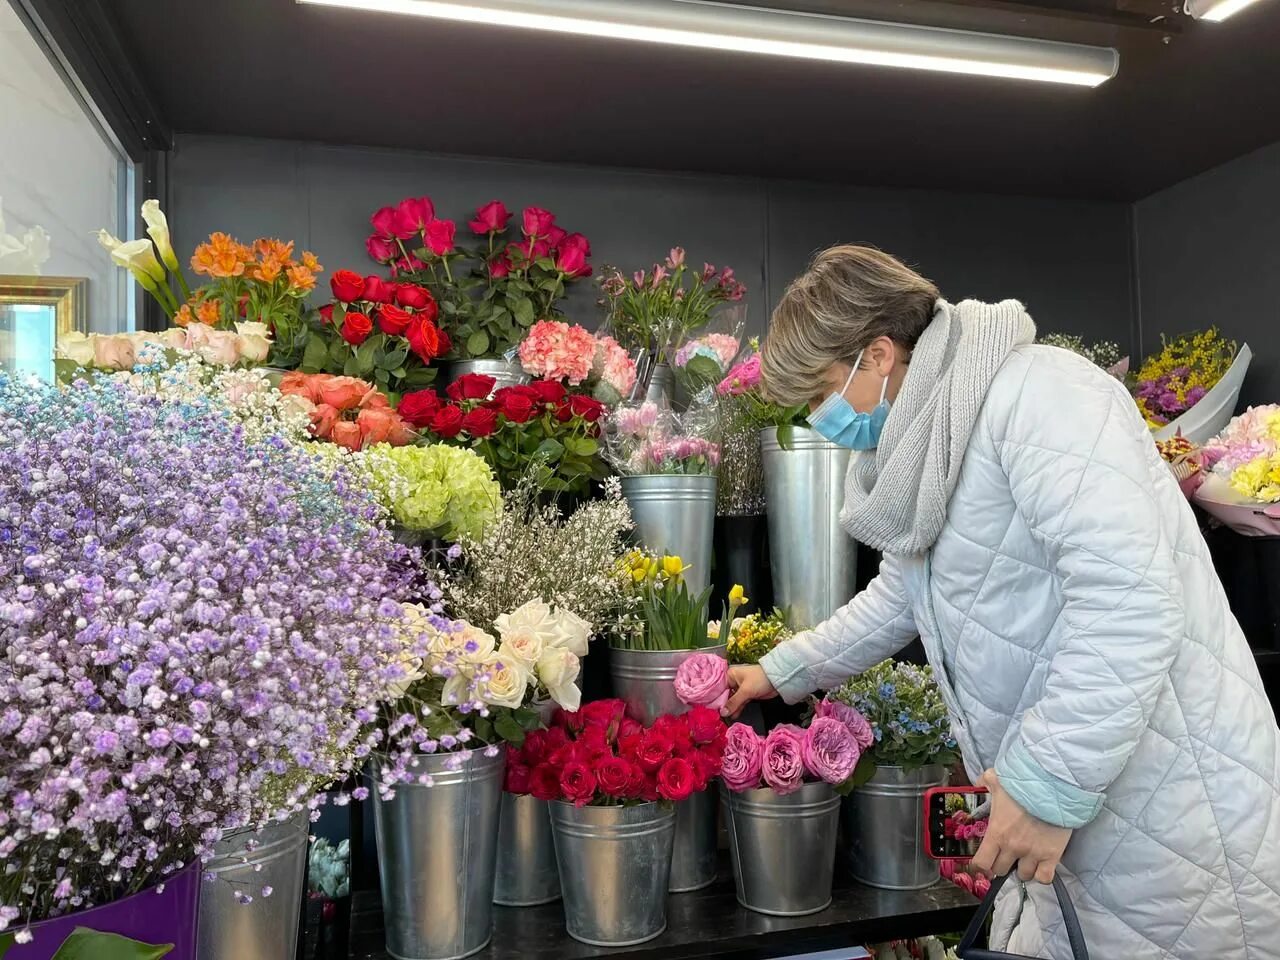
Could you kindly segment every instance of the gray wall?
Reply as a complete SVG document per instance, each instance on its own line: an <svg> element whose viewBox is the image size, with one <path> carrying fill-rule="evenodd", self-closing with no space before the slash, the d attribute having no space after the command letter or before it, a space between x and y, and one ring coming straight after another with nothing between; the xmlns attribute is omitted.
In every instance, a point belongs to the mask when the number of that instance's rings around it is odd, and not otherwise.
<svg viewBox="0 0 1280 960"><path fill-rule="evenodd" d="M496 197L513 209L532 203L556 211L563 226L591 238L596 266L610 262L631 271L651 263L678 242L697 260L731 265L749 287L749 326L755 333L764 331L770 306L815 249L843 240L873 243L909 261L937 281L950 298L1022 298L1043 330L1064 330L1129 344L1131 312L1128 206L1117 203L1092 203L892 189L838 188L796 183L451 157L410 152L230 138L182 136L170 160L170 215L184 250L218 228L246 240L273 234L315 251L329 273L341 267L370 272L374 266L363 250L370 212L408 196L431 195L441 215L465 221L474 207ZM595 290L582 289L568 307L571 317L593 324Z"/></svg>
<svg viewBox="0 0 1280 960"><path fill-rule="evenodd" d="M1141 334L1145 349L1158 348L1161 332L1175 334L1216 323L1228 336L1249 342L1255 354L1242 396L1242 403L1259 403L1280 401L1280 354L1275 345L1280 327L1280 144L1273 144L1145 199L1135 205Z"/></svg>

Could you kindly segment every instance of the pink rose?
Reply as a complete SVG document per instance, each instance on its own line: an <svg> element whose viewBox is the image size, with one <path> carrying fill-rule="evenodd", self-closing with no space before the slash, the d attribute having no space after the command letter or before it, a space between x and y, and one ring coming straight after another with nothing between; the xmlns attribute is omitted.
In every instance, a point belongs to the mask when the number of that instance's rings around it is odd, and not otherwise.
<svg viewBox="0 0 1280 960"><path fill-rule="evenodd" d="M831 717L839 721L849 728L859 749L864 750L869 749L874 743L874 733L870 724L862 714L854 708L841 702L826 698L818 706L815 717Z"/></svg>
<svg viewBox="0 0 1280 960"><path fill-rule="evenodd" d="M741 723L735 723L727 730L721 777L727 787L737 792L758 788L760 784L762 764L763 742L751 727Z"/></svg>
<svg viewBox="0 0 1280 960"><path fill-rule="evenodd" d="M717 710L723 709L729 698L728 671L727 660L715 654L701 653L691 656L680 664L674 682L675 692L682 702L690 706L701 705Z"/></svg>
<svg viewBox="0 0 1280 960"><path fill-rule="evenodd" d="M425 228L425 238L428 249L437 256L444 256L453 252L456 227L454 221L437 219L428 223Z"/></svg>
<svg viewBox="0 0 1280 960"><path fill-rule="evenodd" d="M199 324L188 328L193 351L210 363L228 366L236 363L239 359L239 348L236 334L226 331L218 330Z"/></svg>
<svg viewBox="0 0 1280 960"><path fill-rule="evenodd" d="M985 898L990 890L990 881L986 876L979 874L973 879L973 893L980 898Z"/></svg>
<svg viewBox="0 0 1280 960"><path fill-rule="evenodd" d="M831 717L816 717L805 733L802 756L806 767L810 773L828 783L839 784L847 780L858 763L860 751L851 731L843 722Z"/></svg>
<svg viewBox="0 0 1280 960"><path fill-rule="evenodd" d="M953 883L971 893L975 893L974 881L972 876L965 872L955 872L951 879Z"/></svg>
<svg viewBox="0 0 1280 960"><path fill-rule="evenodd" d="M98 335L93 340L94 355L93 366L108 370L127 370L132 368L135 362L135 346L127 334L116 335Z"/></svg>
<svg viewBox="0 0 1280 960"><path fill-rule="evenodd" d="M527 235L533 237L539 236L546 237L554 223L554 215L545 209L531 206L524 209L522 214L523 226L523 232Z"/></svg>
<svg viewBox="0 0 1280 960"><path fill-rule="evenodd" d="M491 232L500 232L505 229L511 215L501 201L494 200L478 208L474 219L470 221L469 225L474 233L481 235L485 235Z"/></svg>
<svg viewBox="0 0 1280 960"><path fill-rule="evenodd" d="M772 729L765 740L762 752L762 766L761 773L764 781L780 795L786 795L795 792L803 785L805 773L803 756L805 733L801 728L791 724L782 724Z"/></svg>

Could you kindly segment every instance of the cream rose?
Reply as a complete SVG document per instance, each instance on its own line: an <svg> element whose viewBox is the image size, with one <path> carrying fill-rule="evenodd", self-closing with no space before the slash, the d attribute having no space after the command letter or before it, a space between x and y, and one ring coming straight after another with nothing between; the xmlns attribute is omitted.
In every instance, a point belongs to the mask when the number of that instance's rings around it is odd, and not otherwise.
<svg viewBox="0 0 1280 960"><path fill-rule="evenodd" d="M502 634L524 627L531 629L545 640L549 639L554 629L554 622L551 607L538 598L527 602L511 613L499 615L494 622L495 628Z"/></svg>
<svg viewBox="0 0 1280 960"><path fill-rule="evenodd" d="M520 660L528 666L533 667L538 661L546 646L542 637L529 627L519 627L507 631L501 634L501 651L508 653Z"/></svg>
<svg viewBox="0 0 1280 960"><path fill-rule="evenodd" d="M559 608L553 618L553 639L549 645L566 649L578 657L586 656L589 651L589 639L591 631L591 624L567 609Z"/></svg>
<svg viewBox="0 0 1280 960"><path fill-rule="evenodd" d="M135 362L135 350L128 334L107 336L101 335L92 338L94 352L93 363L95 367L107 370L127 370L132 368Z"/></svg>
<svg viewBox="0 0 1280 960"><path fill-rule="evenodd" d="M459 671L445 681L440 703L445 706L456 706L469 701L476 695L472 688L473 679L466 671Z"/></svg>
<svg viewBox="0 0 1280 960"><path fill-rule="evenodd" d="M496 648L496 639L491 635L470 624L465 624L461 630L455 635L460 639L460 655L468 662L478 664L487 663Z"/></svg>
<svg viewBox="0 0 1280 960"><path fill-rule="evenodd" d="M423 659L410 653L406 652L400 661L401 675L387 682L387 700L398 700L404 696L412 685L425 677L427 673Z"/></svg>
<svg viewBox="0 0 1280 960"><path fill-rule="evenodd" d="M491 706L515 708L522 704L527 694L531 675L528 667L515 657L500 650L481 665L482 672L487 676L481 696L484 701Z"/></svg>
<svg viewBox="0 0 1280 960"><path fill-rule="evenodd" d="M72 331L58 337L55 353L56 358L70 360L80 366L87 366L93 364L95 353L94 339L84 333L77 331Z"/></svg>
<svg viewBox="0 0 1280 960"><path fill-rule="evenodd" d="M564 647L551 647L544 651L536 666L537 676L553 701L565 710L574 711L578 710L581 702L581 693L576 684L580 671L580 659L573 653Z"/></svg>
<svg viewBox="0 0 1280 960"><path fill-rule="evenodd" d="M259 322L242 322L236 324L237 343L239 352L242 358L251 362L260 363L266 360L271 347L271 338L269 329L266 324Z"/></svg>

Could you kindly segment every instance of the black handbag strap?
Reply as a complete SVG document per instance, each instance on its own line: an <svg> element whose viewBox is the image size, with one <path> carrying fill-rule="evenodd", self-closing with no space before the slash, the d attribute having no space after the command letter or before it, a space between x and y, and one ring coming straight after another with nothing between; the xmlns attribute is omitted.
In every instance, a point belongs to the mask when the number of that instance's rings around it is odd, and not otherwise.
<svg viewBox="0 0 1280 960"><path fill-rule="evenodd" d="M996 898L1009 875L992 880L991 886L967 928L957 949L957 956L962 960L1032 960L1022 956L975 946L986 920L992 913ZM1063 916L1064 924L1074 960L1088 960L1089 956L1076 911L1062 880L1055 874L1053 881L1054 890Z"/></svg>

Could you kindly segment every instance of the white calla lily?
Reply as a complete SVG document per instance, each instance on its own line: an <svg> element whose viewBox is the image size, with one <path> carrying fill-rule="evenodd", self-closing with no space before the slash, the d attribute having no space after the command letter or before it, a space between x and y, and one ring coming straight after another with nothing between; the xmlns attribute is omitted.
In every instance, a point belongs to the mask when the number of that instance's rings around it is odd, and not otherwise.
<svg viewBox="0 0 1280 960"><path fill-rule="evenodd" d="M141 215L147 226L147 232L153 242L162 262L173 272L178 273L180 269L177 258L172 246L169 228L166 216L160 208L158 200L149 199L142 204Z"/></svg>
<svg viewBox="0 0 1280 960"><path fill-rule="evenodd" d="M155 248L149 239L140 239L122 243L111 251L111 259L118 265L128 269L146 288L158 287L166 278L165 269L156 256Z"/></svg>

